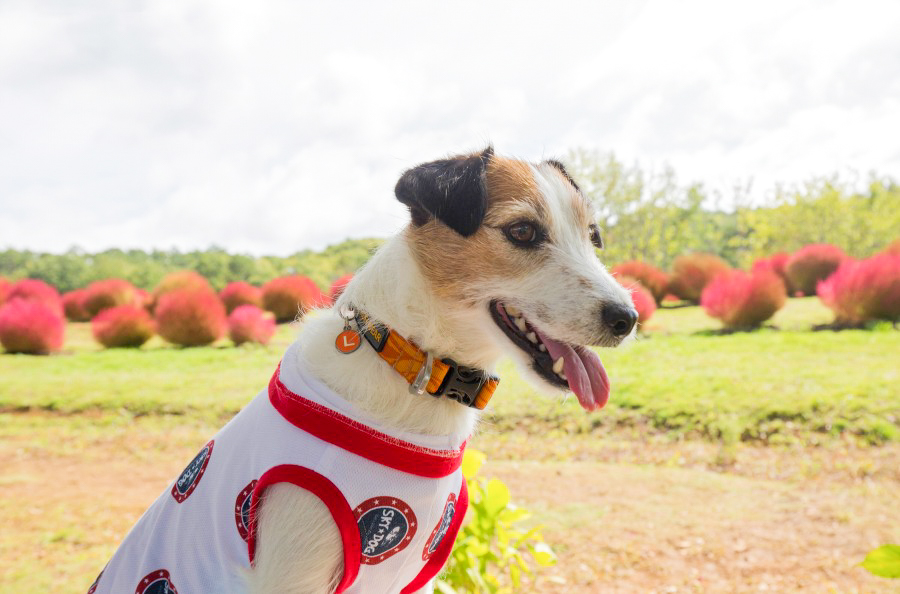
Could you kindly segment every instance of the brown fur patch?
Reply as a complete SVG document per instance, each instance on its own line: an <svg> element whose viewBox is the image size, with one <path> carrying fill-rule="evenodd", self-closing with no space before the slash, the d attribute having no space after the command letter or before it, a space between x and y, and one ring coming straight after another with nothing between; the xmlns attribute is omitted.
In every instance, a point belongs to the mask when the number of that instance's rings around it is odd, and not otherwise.
<svg viewBox="0 0 900 594"><path fill-rule="evenodd" d="M486 173L488 192L488 211L485 218L485 224L497 224L508 220L516 215L528 214L541 220L547 212L530 164L526 162L500 157L495 157L489 162Z"/></svg>

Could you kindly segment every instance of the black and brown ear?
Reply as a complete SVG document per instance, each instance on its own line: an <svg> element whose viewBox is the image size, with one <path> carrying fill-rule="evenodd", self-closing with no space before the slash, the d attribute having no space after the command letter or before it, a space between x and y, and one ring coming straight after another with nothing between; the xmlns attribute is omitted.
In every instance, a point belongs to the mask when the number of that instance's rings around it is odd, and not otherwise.
<svg viewBox="0 0 900 594"><path fill-rule="evenodd" d="M395 186L395 194L398 200L409 208L413 223L418 227L434 217L466 238L475 233L483 221L487 208L486 167L493 155L493 148L489 147L480 153L439 160L419 165L405 172Z"/></svg>
<svg viewBox="0 0 900 594"><path fill-rule="evenodd" d="M580 187L577 184L568 172L563 164L559 161L552 159L544 161L548 164L552 166L558 170L571 184L576 190L581 191Z"/></svg>

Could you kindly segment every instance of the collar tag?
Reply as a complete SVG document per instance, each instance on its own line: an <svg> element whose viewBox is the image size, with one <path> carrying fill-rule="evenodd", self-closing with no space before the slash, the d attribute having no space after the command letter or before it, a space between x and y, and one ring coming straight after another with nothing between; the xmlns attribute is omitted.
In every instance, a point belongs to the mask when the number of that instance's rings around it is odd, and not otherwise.
<svg viewBox="0 0 900 594"><path fill-rule="evenodd" d="M356 321L358 330L363 333L363 335L373 348L379 353L383 350L388 338L389 331L385 325L372 321L370 317L362 311L356 312Z"/></svg>

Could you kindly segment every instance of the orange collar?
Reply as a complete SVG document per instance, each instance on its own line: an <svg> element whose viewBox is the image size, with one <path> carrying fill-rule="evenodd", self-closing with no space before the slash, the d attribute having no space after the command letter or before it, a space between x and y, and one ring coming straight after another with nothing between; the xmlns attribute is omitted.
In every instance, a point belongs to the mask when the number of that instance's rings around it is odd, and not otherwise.
<svg viewBox="0 0 900 594"><path fill-rule="evenodd" d="M480 410L485 408L499 384L499 379L483 370L461 365L449 358L439 359L422 350L396 332L373 320L365 312L357 311L355 317L358 330L380 356L384 360L410 383L410 392L421 394L426 392L435 397L443 396Z"/></svg>

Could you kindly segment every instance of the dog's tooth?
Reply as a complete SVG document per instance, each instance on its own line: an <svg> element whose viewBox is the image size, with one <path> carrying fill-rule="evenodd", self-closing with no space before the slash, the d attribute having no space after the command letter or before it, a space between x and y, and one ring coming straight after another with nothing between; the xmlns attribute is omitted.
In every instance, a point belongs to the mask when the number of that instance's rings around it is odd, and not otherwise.
<svg viewBox="0 0 900 594"><path fill-rule="evenodd" d="M522 317L519 317L514 319L516 325L520 331L524 333L527 331L527 327L525 321Z"/></svg>
<svg viewBox="0 0 900 594"><path fill-rule="evenodd" d="M509 315L514 317L518 317L521 315L521 311L516 308L512 306L506 306L506 311Z"/></svg>
<svg viewBox="0 0 900 594"><path fill-rule="evenodd" d="M539 344L538 347L539 351L544 352L548 351L547 350L545 345L543 344Z"/></svg>
<svg viewBox="0 0 900 594"><path fill-rule="evenodd" d="M557 374L560 378L566 381L567 381L567 377L565 373L563 372L561 372Z"/></svg>
<svg viewBox="0 0 900 594"><path fill-rule="evenodd" d="M537 343L538 339L535 332L530 332L526 334L526 338L531 342L533 343Z"/></svg>
<svg viewBox="0 0 900 594"><path fill-rule="evenodd" d="M559 357L554 363L552 368L554 372L558 374L563 372L563 367L564 361L563 357Z"/></svg>

